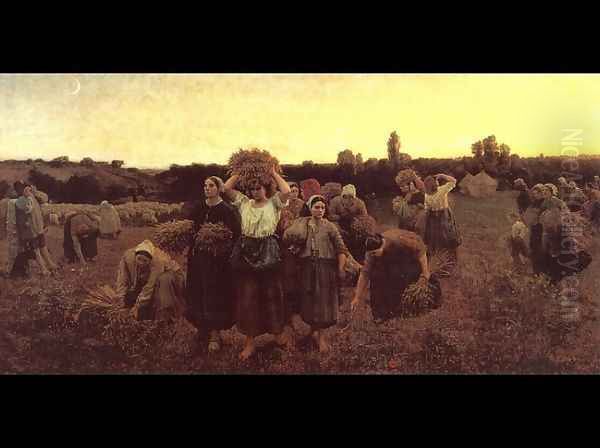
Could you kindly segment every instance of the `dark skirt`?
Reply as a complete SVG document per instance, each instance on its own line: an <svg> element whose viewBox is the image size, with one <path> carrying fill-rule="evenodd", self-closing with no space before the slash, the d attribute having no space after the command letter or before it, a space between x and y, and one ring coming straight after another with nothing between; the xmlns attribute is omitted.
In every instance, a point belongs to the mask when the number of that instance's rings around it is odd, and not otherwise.
<svg viewBox="0 0 600 448"><path fill-rule="evenodd" d="M188 259L186 290L188 320L198 329L205 332L228 329L233 325L232 315L233 311L234 293L231 268L228 257L218 257L204 251L191 250Z"/></svg>
<svg viewBox="0 0 600 448"><path fill-rule="evenodd" d="M236 287L236 300L234 316L239 331L246 336L255 337L265 333L278 334L283 331L285 316L283 288L281 279L282 269L279 245L275 235L264 238L241 237L236 244L231 257L231 261Z"/></svg>
<svg viewBox="0 0 600 448"><path fill-rule="evenodd" d="M376 259L373 265L369 276L370 280L370 287L371 307L374 318L384 320L403 315L402 298L407 287L418 281L421 274L421 269L420 265L414 258L407 254L399 254L393 257L387 256ZM441 301L441 289L439 281L435 276L432 275L429 282L434 291L435 302L434 307L440 306Z"/></svg>
<svg viewBox="0 0 600 448"><path fill-rule="evenodd" d="M301 260L301 315L304 321L308 324L315 330L331 327L337 323L339 307L339 291L337 275L337 261L327 259L306 257Z"/></svg>
<svg viewBox="0 0 600 448"><path fill-rule="evenodd" d="M427 246L430 250L447 249L451 250L455 249L462 244L462 238L459 232L458 227L455 221L453 213L450 209L446 209L438 211L428 211L427 213L424 239Z"/></svg>
<svg viewBox="0 0 600 448"><path fill-rule="evenodd" d="M286 307L286 314L288 320L292 315L300 313L300 289L298 285L300 284L300 260L288 250L282 250L282 276L284 296L284 300Z"/></svg>
<svg viewBox="0 0 600 448"><path fill-rule="evenodd" d="M74 263L79 261L74 249L74 246L71 234L71 221L75 214L67 218L64 227L64 235L63 246L65 258L69 263ZM85 259L90 260L98 255L97 240L99 236L99 230L97 230L89 236L80 238L80 242L82 253Z"/></svg>

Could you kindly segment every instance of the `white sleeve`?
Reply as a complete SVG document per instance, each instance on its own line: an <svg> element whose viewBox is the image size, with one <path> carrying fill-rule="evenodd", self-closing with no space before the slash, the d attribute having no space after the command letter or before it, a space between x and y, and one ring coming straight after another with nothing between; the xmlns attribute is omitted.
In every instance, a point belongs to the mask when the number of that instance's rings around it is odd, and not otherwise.
<svg viewBox="0 0 600 448"><path fill-rule="evenodd" d="M239 209L244 203L249 201L249 198L242 193L236 190L236 194L234 199L232 203L233 206Z"/></svg>
<svg viewBox="0 0 600 448"><path fill-rule="evenodd" d="M444 193L446 194L453 190L455 188L456 184L456 182L447 182L447 183L442 186L441 185L438 189L438 192Z"/></svg>
<svg viewBox="0 0 600 448"><path fill-rule="evenodd" d="M283 209L289 205L289 198L284 204L281 200L280 195L281 194L277 193L271 198L271 200L276 210L278 210L278 211Z"/></svg>

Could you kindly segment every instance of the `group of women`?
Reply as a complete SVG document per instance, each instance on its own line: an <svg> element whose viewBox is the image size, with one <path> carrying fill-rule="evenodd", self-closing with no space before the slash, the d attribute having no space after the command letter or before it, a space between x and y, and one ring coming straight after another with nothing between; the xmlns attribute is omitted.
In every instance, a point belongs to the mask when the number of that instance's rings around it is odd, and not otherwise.
<svg viewBox="0 0 600 448"><path fill-rule="evenodd" d="M511 251L515 265L519 268L523 267L521 256L530 259L534 274L545 274L555 283L564 278L582 271L591 263L591 256L586 249L581 219L586 204L594 204L596 200L592 188L587 196L577 186L574 182L567 183L561 176L558 180L558 187L553 184L536 184L530 190L523 179L516 179L513 186L520 192L517 198L517 205L519 212L513 225L511 237ZM593 222L594 218L592 213L588 218Z"/></svg>
<svg viewBox="0 0 600 448"><path fill-rule="evenodd" d="M187 296L188 302L188 319L198 328L201 342L206 343L209 353L220 349L219 331L229 329L234 323L246 339L240 358L247 359L256 351L255 338L266 333L274 334L277 345L291 348L293 340L289 323L300 315L304 321L312 327L313 336L321 351L328 351L329 345L322 330L337 322L339 279L343 272L347 249L336 226L323 217L327 206L325 198L317 194L311 196L306 202L298 197L300 190L297 184L290 186L274 169L269 181L252 181L248 189L249 196L235 189L239 177L235 174L225 182L214 176L206 179L204 185L205 199L189 213L197 231L205 223L221 223L231 230L235 241L231 254L213 253L192 248L188 252ZM305 243L289 251L284 248L283 241L293 230L303 232ZM296 287L297 300L286 301L286 293ZM285 276L291 283L284 286Z"/></svg>
<svg viewBox="0 0 600 448"><path fill-rule="evenodd" d="M7 263L5 272L10 278L29 277L30 273L30 260L35 260L43 276L56 274L60 269L47 248L46 239L48 228L40 203L47 199L31 185L25 182L16 181L7 199L2 201L2 209L0 215L2 221L2 231L6 230L7 243ZM93 260L98 255L97 239L100 235L115 239L121 231L120 219L114 207L105 200L100 207L100 217L82 212L73 212L65 218L63 246L65 261L72 263L79 262L85 265L89 260Z"/></svg>
<svg viewBox="0 0 600 448"><path fill-rule="evenodd" d="M320 352L327 352L331 347L324 330L338 323L340 285L345 276L345 265L351 255L342 234L354 215L366 214L365 203L356 197L356 190L352 185L344 187L342 195L329 203L319 190L319 184L313 179L300 184L286 182L274 169L268 181L255 180L249 184L247 195L235 189L239 176L233 175L225 182L214 175L203 182L205 199L189 210L188 218L193 219L196 232L205 223L221 223L231 230L235 243L231 252L226 254L204 251L189 247L186 293L188 303L187 318L198 328L201 344L211 353L221 348L220 331L236 326L245 336L245 344L239 358L247 359L255 353L257 336L267 333L274 335L277 345L289 348L293 345L292 324L300 319L310 326L312 335ZM428 250L443 248L455 253L461 241L447 197L456 184L455 178L441 174L421 181L415 178L411 183L419 185L426 215L424 230L425 241L412 229L397 229L373 235L364 243L366 254L365 265L359 277L357 292L352 303L353 308L364 299L370 288L373 311L377 318L384 319L394 316L393 306L406 288L421 277L436 284L439 293L438 279L430 279L427 257ZM438 180L446 181L441 187Z"/></svg>

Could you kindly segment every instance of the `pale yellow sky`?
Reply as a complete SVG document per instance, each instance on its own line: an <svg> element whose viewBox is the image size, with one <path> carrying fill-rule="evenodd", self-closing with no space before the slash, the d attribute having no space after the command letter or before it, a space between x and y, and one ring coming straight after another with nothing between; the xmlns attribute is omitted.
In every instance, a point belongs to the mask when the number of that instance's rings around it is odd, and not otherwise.
<svg viewBox="0 0 600 448"><path fill-rule="evenodd" d="M257 147L268 149L284 163L299 163L304 160L335 162L338 152L346 148L362 153L364 159L387 157L386 143L390 133L396 129L402 142L402 150L414 157L455 157L470 154L470 144L493 133L521 156L560 155L563 129L583 129L582 154L598 154L600 146L600 76L587 75L227 75L0 75L0 159L52 158L66 154L75 162L87 156L97 160L123 159L129 167L166 167L173 163L225 163L232 152L241 147Z"/></svg>

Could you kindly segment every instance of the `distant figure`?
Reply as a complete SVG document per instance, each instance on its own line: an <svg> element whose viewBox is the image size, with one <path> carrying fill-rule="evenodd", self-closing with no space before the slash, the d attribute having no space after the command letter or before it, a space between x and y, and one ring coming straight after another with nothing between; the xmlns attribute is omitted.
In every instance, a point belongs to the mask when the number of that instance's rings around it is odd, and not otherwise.
<svg viewBox="0 0 600 448"><path fill-rule="evenodd" d="M520 214L512 213L508 216L515 221L512 226L510 238L510 243L511 255L513 259L513 265L518 269L523 268L525 263L521 257L522 256L528 259L530 255L529 248L529 231Z"/></svg>
<svg viewBox="0 0 600 448"><path fill-rule="evenodd" d="M29 276L29 260L34 258L33 252L20 244L16 218L16 208L17 194L10 194L6 204L7 207L5 221L0 224L6 227L7 247L7 261L5 271L7 276L13 278Z"/></svg>
<svg viewBox="0 0 600 448"><path fill-rule="evenodd" d="M100 203L100 224L99 228L101 237L116 239L121 232L121 221L119 215L114 206L105 200Z"/></svg>
<svg viewBox="0 0 600 448"><path fill-rule="evenodd" d="M519 178L514 181L514 189L520 192L517 198L517 202L519 213L521 214L525 213L531 202L530 198L529 191L527 184L522 178Z"/></svg>
<svg viewBox="0 0 600 448"><path fill-rule="evenodd" d="M98 222L93 216L83 212L77 212L68 216L65 221L64 228L64 239L63 243L64 253L66 260L71 263L79 262L85 266L88 261L93 261L98 254L97 241L99 234L99 227Z"/></svg>
<svg viewBox="0 0 600 448"><path fill-rule="evenodd" d="M351 184L349 184L343 187L341 195L332 199L329 205L329 210L328 219L333 222L335 222L340 226L342 230L349 233L353 219L358 216L363 216L368 214L365 202L358 198L355 186Z"/></svg>
<svg viewBox="0 0 600 448"><path fill-rule="evenodd" d="M443 249L449 252L456 262L457 259L457 248L461 245L462 241L453 213L449 206L448 199L448 195L452 189L456 187L456 179L451 176L443 174L439 174L435 176L428 176L425 180L425 209L427 214L425 228L425 243L430 251ZM443 186L439 186L438 179L447 181Z"/></svg>
<svg viewBox="0 0 600 448"><path fill-rule="evenodd" d="M311 216L311 212L309 206L308 208L307 202L312 196L317 195L321 195L321 185L316 179L312 178L311 179L307 179L300 182L300 190L302 193L301 198L305 203L301 211L300 216L305 217Z"/></svg>
<svg viewBox="0 0 600 448"><path fill-rule="evenodd" d="M132 307L132 316L138 320L167 320L185 315L185 303L184 298L185 278L180 266L165 253L156 247L150 241L146 240L134 248L127 250L121 259L117 276L116 291L119 298L124 302L126 307Z"/></svg>
<svg viewBox="0 0 600 448"><path fill-rule="evenodd" d="M28 250L33 251L36 260L44 276L50 275L50 271L57 271L57 266L52 259L46 246L46 240L45 236L47 229L44 224L43 215L32 188L29 184L19 182L14 185L15 190L19 196L15 204L17 228L20 240L20 244Z"/></svg>
<svg viewBox="0 0 600 448"><path fill-rule="evenodd" d="M592 188L596 190L600 190L600 176L596 176L598 175L594 176L592 184Z"/></svg>

